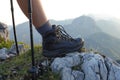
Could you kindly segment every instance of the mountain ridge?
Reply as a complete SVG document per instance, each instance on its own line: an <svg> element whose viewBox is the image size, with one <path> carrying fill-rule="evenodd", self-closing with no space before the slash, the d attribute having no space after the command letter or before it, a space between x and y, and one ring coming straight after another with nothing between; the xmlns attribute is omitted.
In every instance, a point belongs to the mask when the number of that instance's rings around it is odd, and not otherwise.
<svg viewBox="0 0 120 80"><path fill-rule="evenodd" d="M117 56L120 55L118 52L120 48L118 44L120 43L120 40L106 33L98 26L96 21L92 18L88 16L81 16L73 20L66 24L64 22L64 26L63 26L68 33L69 34L74 37L81 37L85 39L85 44L86 42L85 47L87 47L89 49L93 48L94 49L99 51L100 52L104 53L104 54L109 56L115 59L118 58L116 59L120 58ZM29 44L30 43L29 36L29 27L25 27L28 26L28 22L26 22L26 23L18 25L16 28L17 30L18 41L24 41ZM42 39L40 35L35 29L36 28L33 28L34 36L34 40L35 44L38 44L42 42ZM13 36L9 37L12 39ZM10 32L12 35L12 30ZM102 41L101 39L106 39ZM112 45L112 47L110 46L108 45ZM108 43L105 45L103 44ZM98 48L96 47L97 45L98 47ZM54 24L56 24L55 22ZM114 38L114 40L112 39ZM117 48L116 46L117 44ZM109 54L110 53L112 54Z"/></svg>

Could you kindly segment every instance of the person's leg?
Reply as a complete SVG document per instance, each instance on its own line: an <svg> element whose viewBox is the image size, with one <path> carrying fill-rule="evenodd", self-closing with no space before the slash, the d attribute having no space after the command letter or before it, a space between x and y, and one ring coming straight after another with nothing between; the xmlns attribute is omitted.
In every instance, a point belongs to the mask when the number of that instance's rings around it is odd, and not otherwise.
<svg viewBox="0 0 120 80"><path fill-rule="evenodd" d="M33 24L36 28L39 33L41 33L41 35L43 35L48 31L52 29L51 25L47 19L43 9L42 7L41 0L32 0L32 7L33 5L32 10L32 14ZM18 3L24 14L28 17L29 16L28 13L28 0L17 0Z"/></svg>
<svg viewBox="0 0 120 80"><path fill-rule="evenodd" d="M44 12L40 1L42 0L32 0L32 7L33 5L32 9L33 7L32 11L33 10L32 14L33 18L33 23L36 28L37 28L41 26L47 22L48 21ZM18 3L20 7L26 16L28 17L28 0L17 0Z"/></svg>
<svg viewBox="0 0 120 80"><path fill-rule="evenodd" d="M61 56L67 53L78 51L79 49L83 47L83 43L84 41L80 38L74 39L68 35L65 31L66 30L61 29L60 26L51 26L51 25L47 19L44 12L41 4L41 0L32 0L32 5L33 11L32 15L33 19L33 23L39 33L42 35L43 41L42 46L43 44L43 55L47 57L56 57ZM28 17L28 0L17 0L17 1L25 15Z"/></svg>

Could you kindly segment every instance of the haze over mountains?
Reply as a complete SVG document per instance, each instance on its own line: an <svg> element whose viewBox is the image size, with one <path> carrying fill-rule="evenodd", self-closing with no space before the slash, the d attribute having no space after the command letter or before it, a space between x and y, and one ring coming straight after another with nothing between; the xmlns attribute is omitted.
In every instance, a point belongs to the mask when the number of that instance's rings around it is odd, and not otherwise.
<svg viewBox="0 0 120 80"><path fill-rule="evenodd" d="M104 32L116 37L120 39L120 23L110 20L99 20L95 23L97 23L97 27L98 25L102 30Z"/></svg>
<svg viewBox="0 0 120 80"><path fill-rule="evenodd" d="M119 43L120 45L120 38L119 40L120 36L119 37L120 33L120 27L119 29L120 24L112 20L95 20L95 19L88 16L81 16L79 17L74 19L62 21L57 21L51 20L51 23L56 24L60 24L65 26L63 26L65 29L71 36L76 37L81 37L85 39L85 47L88 49L93 49L110 57L116 60L120 59L120 48ZM16 27L17 31L17 35L18 41L22 41L29 44L30 43L29 36L29 29L28 22L24 22L26 23L21 24ZM42 42L41 36L38 33L34 28L34 42L37 44ZM13 32L11 28L10 33L10 39L13 39Z"/></svg>

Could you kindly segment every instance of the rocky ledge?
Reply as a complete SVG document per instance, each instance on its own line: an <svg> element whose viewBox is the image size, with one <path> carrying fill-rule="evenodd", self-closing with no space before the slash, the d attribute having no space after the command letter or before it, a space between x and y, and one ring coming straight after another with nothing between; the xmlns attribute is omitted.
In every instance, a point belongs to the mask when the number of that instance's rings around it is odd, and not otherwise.
<svg viewBox="0 0 120 80"><path fill-rule="evenodd" d="M108 57L104 56L100 54L96 54L93 52L86 52L84 53L72 53L67 55L67 56L60 58L58 58L54 59L54 60L51 65L51 68L53 72L60 74L61 78L61 80L120 80L120 64L119 64L115 61Z"/></svg>

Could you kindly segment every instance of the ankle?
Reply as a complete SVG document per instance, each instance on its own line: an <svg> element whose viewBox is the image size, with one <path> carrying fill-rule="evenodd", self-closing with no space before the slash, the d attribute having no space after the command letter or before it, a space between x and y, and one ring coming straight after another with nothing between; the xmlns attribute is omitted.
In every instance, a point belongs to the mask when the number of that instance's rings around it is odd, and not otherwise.
<svg viewBox="0 0 120 80"><path fill-rule="evenodd" d="M52 26L49 22L48 20L46 23L41 26L35 29L39 32L37 33L40 33L43 37L46 33L47 32L49 31L52 30Z"/></svg>

